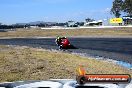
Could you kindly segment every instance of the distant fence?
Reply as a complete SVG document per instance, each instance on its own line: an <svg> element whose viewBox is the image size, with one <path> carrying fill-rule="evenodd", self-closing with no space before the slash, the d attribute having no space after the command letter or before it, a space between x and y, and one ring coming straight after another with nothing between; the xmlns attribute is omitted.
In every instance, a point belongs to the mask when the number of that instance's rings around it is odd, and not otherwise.
<svg viewBox="0 0 132 88"><path fill-rule="evenodd" d="M44 30L49 29L82 29L95 28L97 29L100 28L98 29L103 28L132 28L132 25L128 26L90 26L84 27L86 26L76 27L64 27L52 28L53 27L49 28L40 28L42 29L46 29Z"/></svg>
<svg viewBox="0 0 132 88"><path fill-rule="evenodd" d="M132 28L132 25L128 26L102 26L90 27L79 27L82 28Z"/></svg>

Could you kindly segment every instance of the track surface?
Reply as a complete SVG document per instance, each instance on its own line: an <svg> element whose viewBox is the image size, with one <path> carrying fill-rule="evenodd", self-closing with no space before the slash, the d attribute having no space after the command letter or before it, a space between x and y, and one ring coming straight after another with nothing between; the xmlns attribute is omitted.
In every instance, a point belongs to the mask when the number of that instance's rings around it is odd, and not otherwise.
<svg viewBox="0 0 132 88"><path fill-rule="evenodd" d="M79 49L70 49L67 51L78 53L85 53L87 55L96 56L100 56L106 58L114 59L115 60L122 61L132 64L132 38L69 38L70 41L72 45L73 45ZM55 43L55 38L17 38L13 39L0 39L0 44L9 45L17 45L24 46L39 47L49 49L58 49L58 48Z"/></svg>

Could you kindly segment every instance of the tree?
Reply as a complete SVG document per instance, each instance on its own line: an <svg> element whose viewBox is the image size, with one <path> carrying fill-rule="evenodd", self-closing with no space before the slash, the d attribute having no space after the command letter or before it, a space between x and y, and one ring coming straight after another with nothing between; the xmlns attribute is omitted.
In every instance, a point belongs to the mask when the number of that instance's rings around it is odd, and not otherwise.
<svg viewBox="0 0 132 88"><path fill-rule="evenodd" d="M115 15L115 17L119 18L121 14L122 10L123 1L121 0L114 0L113 3L113 5L111 9L111 13Z"/></svg>
<svg viewBox="0 0 132 88"><path fill-rule="evenodd" d="M123 2L123 6L122 7L124 12L128 13L129 17L130 16L132 15L132 0L126 0Z"/></svg>

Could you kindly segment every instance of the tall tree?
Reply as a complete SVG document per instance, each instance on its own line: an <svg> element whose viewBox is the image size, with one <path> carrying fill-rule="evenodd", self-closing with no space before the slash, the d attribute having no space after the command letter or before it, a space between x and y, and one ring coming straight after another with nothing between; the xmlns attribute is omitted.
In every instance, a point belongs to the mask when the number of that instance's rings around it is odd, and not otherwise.
<svg viewBox="0 0 132 88"><path fill-rule="evenodd" d="M121 14L122 10L123 1L121 0L114 0L113 3L113 5L111 9L111 13L115 15L115 17L119 18Z"/></svg>
<svg viewBox="0 0 132 88"><path fill-rule="evenodd" d="M123 11L127 13L129 13L127 14L132 16L132 0L125 0L123 4Z"/></svg>

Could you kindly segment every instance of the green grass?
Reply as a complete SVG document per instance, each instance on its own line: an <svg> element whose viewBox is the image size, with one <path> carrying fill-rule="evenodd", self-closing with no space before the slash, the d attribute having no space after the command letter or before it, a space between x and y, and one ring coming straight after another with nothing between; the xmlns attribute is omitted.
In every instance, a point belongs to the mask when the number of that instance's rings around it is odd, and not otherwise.
<svg viewBox="0 0 132 88"><path fill-rule="evenodd" d="M59 79L66 79L70 78L74 79L77 73L76 70L77 69L79 65L83 65L85 69L86 69L88 74L128 74L132 75L132 71L119 66L111 63L93 59L88 58L61 52L56 51L52 52L48 50L39 49L24 47L20 47L8 46L0 45L0 82L10 81L33 80L41 80L54 79L58 78Z"/></svg>

